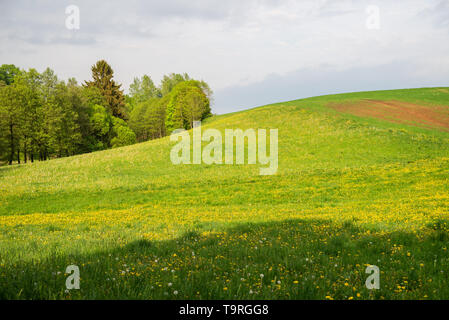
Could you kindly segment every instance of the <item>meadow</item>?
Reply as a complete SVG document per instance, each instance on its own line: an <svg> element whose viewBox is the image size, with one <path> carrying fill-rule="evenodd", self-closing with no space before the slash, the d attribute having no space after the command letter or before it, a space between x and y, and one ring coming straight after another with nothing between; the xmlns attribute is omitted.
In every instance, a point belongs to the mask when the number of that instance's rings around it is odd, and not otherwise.
<svg viewBox="0 0 449 320"><path fill-rule="evenodd" d="M130 146L72 157L0 168L0 299L350 299L449 299L449 121L449 88L425 88L330 95L274 104L236 113L214 116L203 123L203 129L279 129L279 167L276 176L259 176L259 165L174 165L169 161L171 144L169 137ZM338 106L363 104L368 109L366 101L399 101L408 104L407 112L413 114L413 105L420 106L435 116L422 120L422 108L415 121L389 116L387 105L382 111L386 116L366 112L366 116ZM65 290L67 265L79 265L81 278L79 290ZM367 290L365 268L369 265L377 265L381 270L379 290Z"/></svg>

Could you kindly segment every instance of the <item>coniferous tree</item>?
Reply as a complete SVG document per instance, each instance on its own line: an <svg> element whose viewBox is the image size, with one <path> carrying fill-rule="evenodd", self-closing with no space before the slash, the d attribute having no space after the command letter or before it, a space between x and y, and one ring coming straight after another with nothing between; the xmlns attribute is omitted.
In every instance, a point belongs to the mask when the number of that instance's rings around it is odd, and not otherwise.
<svg viewBox="0 0 449 320"><path fill-rule="evenodd" d="M126 110L123 93L113 79L113 69L103 60L98 62L92 67L93 79L80 87L73 78L66 83L60 80L52 70L48 68L41 74L34 69L20 70L12 65L4 65L0 67L0 161L6 160L10 164L37 160L43 160L127 145L146 140L160 138L177 128L191 129L194 120L201 120L210 115L210 100L213 93L204 81L191 80L187 74L171 74L164 77L160 86L156 87L150 77L145 75L141 78L136 78L130 88L130 95L126 96L127 104L131 106L129 122L125 121L126 117Z"/></svg>
<svg viewBox="0 0 449 320"><path fill-rule="evenodd" d="M105 60L101 60L91 67L92 73L93 81L86 81L84 86L90 87L94 87L98 88L105 99L107 103L107 106L111 114L116 117L123 119L127 119L127 116L125 108L125 102L123 92L120 88L122 86L117 84L113 78L114 71L109 64Z"/></svg>

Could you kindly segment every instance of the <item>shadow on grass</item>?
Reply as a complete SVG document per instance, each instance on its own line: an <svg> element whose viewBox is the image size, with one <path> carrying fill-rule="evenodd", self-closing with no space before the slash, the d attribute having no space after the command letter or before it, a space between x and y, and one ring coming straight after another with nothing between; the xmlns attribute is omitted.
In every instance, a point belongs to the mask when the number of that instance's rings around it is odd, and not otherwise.
<svg viewBox="0 0 449 320"><path fill-rule="evenodd" d="M289 220L275 223L245 224L224 232L212 233L192 231L177 239L166 241L152 241L140 239L120 247L84 255L56 254L52 257L39 261L3 266L0 272L0 299L7 299L331 299L417 299L422 298L449 299L448 283L449 257L447 250L449 224L445 221L438 221L427 226L423 233L394 232L390 233L368 231L349 222L338 227L324 220ZM366 265L376 265L380 268L381 290L369 290L365 288ZM77 265L80 270L80 290L66 290L66 277L65 270L68 265Z"/></svg>

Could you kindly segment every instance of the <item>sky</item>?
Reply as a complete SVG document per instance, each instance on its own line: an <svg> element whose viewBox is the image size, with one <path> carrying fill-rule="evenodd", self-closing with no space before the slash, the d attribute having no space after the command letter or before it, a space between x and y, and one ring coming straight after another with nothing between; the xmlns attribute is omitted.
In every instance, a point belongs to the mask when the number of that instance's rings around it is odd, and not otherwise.
<svg viewBox="0 0 449 320"><path fill-rule="evenodd" d="M115 77L126 93L133 78L148 74L157 84L168 72L188 73L191 77L207 81L214 92L213 112L219 114L241 110L261 105L325 94L372 90L436 86L449 86L449 0L403 0L399 1L361 0L306 0L302 1L262 0L206 0L120 1L56 0L50 1L0 0L0 64L14 64L22 69L35 68L40 72L49 66L64 80L74 76L80 83L91 77L90 67L98 60L105 59L113 67ZM75 6L79 11L79 21L74 11L66 9Z"/></svg>

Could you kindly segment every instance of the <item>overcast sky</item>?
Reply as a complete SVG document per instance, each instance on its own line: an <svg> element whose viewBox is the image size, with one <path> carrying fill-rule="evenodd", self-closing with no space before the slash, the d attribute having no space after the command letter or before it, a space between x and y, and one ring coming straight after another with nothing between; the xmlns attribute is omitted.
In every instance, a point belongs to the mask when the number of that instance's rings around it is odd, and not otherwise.
<svg viewBox="0 0 449 320"><path fill-rule="evenodd" d="M358 1L342 0L317 0L293 1L271 0L226 0L96 1L58 0L48 1L0 0L0 63L14 64L22 68L35 67L39 72L50 66L63 80L73 76L80 82L90 77L90 68L98 59L105 59L113 66L116 79L126 91L135 76L150 75L157 84L165 73L186 72L193 77L207 81L215 92L214 113L224 113L260 105L322 94L367 90L431 86L449 86L449 0ZM74 4L80 9L80 29L66 28L66 8Z"/></svg>

